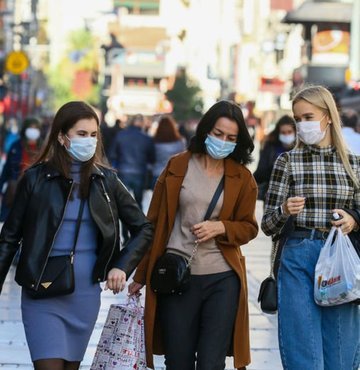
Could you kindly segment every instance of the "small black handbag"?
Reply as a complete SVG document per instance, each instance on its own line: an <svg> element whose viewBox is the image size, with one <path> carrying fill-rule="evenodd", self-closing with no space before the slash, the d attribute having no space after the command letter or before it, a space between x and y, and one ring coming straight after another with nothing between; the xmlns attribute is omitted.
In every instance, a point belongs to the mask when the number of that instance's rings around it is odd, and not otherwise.
<svg viewBox="0 0 360 370"><path fill-rule="evenodd" d="M173 253L168 252L161 256L157 261L152 272L150 284L154 292L160 294L178 294L180 295L189 288L190 282L190 268L189 261L183 256Z"/></svg>
<svg viewBox="0 0 360 370"><path fill-rule="evenodd" d="M44 271L41 281L37 290L27 290L28 294L33 298L37 299L44 298L48 298L57 296L70 294L73 293L75 287L74 280L74 275L73 264L71 255L63 255L59 256L55 256L49 258Z"/></svg>
<svg viewBox="0 0 360 370"><path fill-rule="evenodd" d="M261 283L259 293L258 300L260 303L260 307L263 312L269 314L275 314L277 311L277 283L274 277L273 276L269 276Z"/></svg>
<svg viewBox="0 0 360 370"><path fill-rule="evenodd" d="M258 297L258 302L260 303L260 307L263 312L269 314L276 314L278 309L277 298L277 275L279 267L282 250L288 236L294 228L294 221L291 215L286 222L280 234L273 238L272 252L271 259L271 269L270 276L263 280L260 286Z"/></svg>
<svg viewBox="0 0 360 370"><path fill-rule="evenodd" d="M178 294L180 295L188 289L190 285L191 269L191 263L196 254L198 245L196 241L191 255L189 259L175 253L167 252L160 257L156 262L151 274L150 285L153 291L158 294ZM210 217L213 211L224 186L224 176L223 176L216 190L205 215L204 220L208 220Z"/></svg>
<svg viewBox="0 0 360 370"><path fill-rule="evenodd" d="M73 262L74 260L74 254L79 232L82 215L85 201L82 199L80 204L78 216L76 224L75 235L73 247L69 255L64 255L49 257L44 271L37 289L27 289L27 293L34 299L39 299L48 298L70 294L74 292L75 286Z"/></svg>

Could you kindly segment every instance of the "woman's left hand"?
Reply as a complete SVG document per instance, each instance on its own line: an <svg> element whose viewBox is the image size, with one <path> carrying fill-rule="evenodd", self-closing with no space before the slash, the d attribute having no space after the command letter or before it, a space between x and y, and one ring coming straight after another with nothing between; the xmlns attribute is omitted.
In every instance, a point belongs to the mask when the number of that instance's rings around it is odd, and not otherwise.
<svg viewBox="0 0 360 370"><path fill-rule="evenodd" d="M190 230L197 239L197 242L201 243L213 238L219 235L224 235L226 230L224 225L223 222L219 221L204 221L202 222L194 225Z"/></svg>
<svg viewBox="0 0 360 370"><path fill-rule="evenodd" d="M336 212L337 213L343 217L339 220L335 221L331 221L332 225L341 228L341 230L345 235L350 233L356 226L356 222L354 218L349 214L345 211L341 209L336 209L332 210L332 213Z"/></svg>
<svg viewBox="0 0 360 370"><path fill-rule="evenodd" d="M108 289L112 290L114 294L116 294L120 292L125 288L126 284L126 276L125 272L120 269L116 268L113 268L108 272L107 279L104 290L108 290Z"/></svg>

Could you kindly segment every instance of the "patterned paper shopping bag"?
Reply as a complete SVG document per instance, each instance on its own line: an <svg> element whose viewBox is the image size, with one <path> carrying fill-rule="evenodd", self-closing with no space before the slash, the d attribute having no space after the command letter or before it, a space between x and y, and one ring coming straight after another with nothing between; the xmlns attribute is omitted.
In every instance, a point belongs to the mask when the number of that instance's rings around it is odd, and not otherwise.
<svg viewBox="0 0 360 370"><path fill-rule="evenodd" d="M144 313L140 303L140 298L131 296L126 304L122 305L115 304L111 305L97 348L91 368L91 370L146 370L145 346L144 339Z"/></svg>

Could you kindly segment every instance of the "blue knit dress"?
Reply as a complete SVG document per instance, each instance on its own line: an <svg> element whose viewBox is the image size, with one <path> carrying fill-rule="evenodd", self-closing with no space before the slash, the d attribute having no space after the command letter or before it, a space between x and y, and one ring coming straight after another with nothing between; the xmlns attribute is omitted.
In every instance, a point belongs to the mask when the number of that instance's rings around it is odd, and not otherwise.
<svg viewBox="0 0 360 370"><path fill-rule="evenodd" d="M90 214L87 200L84 207L78 239L75 250L74 266L75 278L75 292L69 295L43 299L31 299L23 288L21 304L22 316L26 337L32 360L59 358L69 361L81 361L84 355L97 318L100 306L100 297L101 289L98 283L94 284L92 280L92 273L96 259L97 235L97 228ZM58 232L51 252L51 256L68 254L71 250L74 242L76 221L81 200L77 197L77 192L80 175L80 163L75 163L72 167L71 174L74 181L73 196L66 206L63 221Z"/></svg>

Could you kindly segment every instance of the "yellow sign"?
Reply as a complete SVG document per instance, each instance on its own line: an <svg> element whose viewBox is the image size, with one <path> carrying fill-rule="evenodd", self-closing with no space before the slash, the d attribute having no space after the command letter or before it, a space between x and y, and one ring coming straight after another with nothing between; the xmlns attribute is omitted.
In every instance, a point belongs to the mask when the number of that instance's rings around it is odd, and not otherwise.
<svg viewBox="0 0 360 370"><path fill-rule="evenodd" d="M28 67L29 65L29 61L27 56L25 52L21 51L13 51L8 54L6 58L5 67L8 72L15 74L20 74L25 71Z"/></svg>

